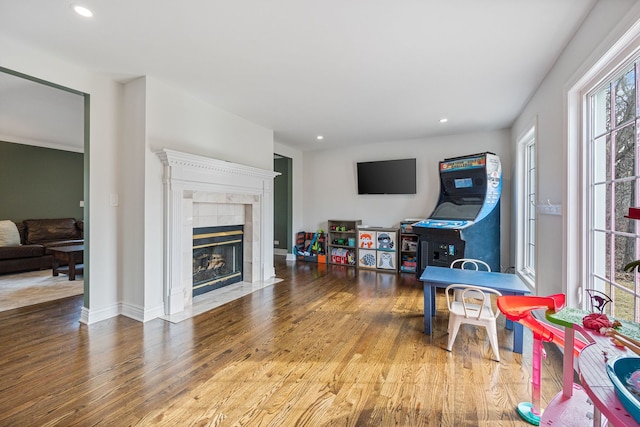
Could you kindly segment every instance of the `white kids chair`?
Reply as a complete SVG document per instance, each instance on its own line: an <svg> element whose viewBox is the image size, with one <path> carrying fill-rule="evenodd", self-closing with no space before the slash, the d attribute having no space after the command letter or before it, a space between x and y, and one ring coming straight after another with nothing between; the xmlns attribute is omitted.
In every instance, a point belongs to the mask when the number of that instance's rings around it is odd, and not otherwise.
<svg viewBox="0 0 640 427"><path fill-rule="evenodd" d="M500 313L498 309L494 307L491 298L492 295L501 296L500 292L496 290L484 287L468 285L452 284L447 287L445 291L448 309L449 309L449 337L447 350L451 351L454 342L461 324L469 324L478 326L482 326L486 329L496 361L500 361L497 336L496 320ZM460 295L460 300L455 300L454 295L457 291Z"/></svg>
<svg viewBox="0 0 640 427"><path fill-rule="evenodd" d="M478 259L468 258L461 258L452 262L449 268L459 268L462 270L469 270L482 271L483 269L490 272L491 268L487 263L483 261ZM456 292L455 295L455 300L460 302L460 293ZM478 300L483 297L478 296Z"/></svg>
<svg viewBox="0 0 640 427"><path fill-rule="evenodd" d="M485 270L491 273L491 268L487 263L483 261L478 259L466 258L462 258L453 261L450 265L450 268L456 268L472 270L480 271ZM459 293L455 293L455 300L460 302L460 297Z"/></svg>
<svg viewBox="0 0 640 427"><path fill-rule="evenodd" d="M484 270L491 272L490 266L485 262L481 260L477 259L466 258L462 258L453 261L450 266L450 268L470 269L475 270L482 270L484 267ZM456 264L460 264L459 268ZM472 266L474 268L468 268Z"/></svg>

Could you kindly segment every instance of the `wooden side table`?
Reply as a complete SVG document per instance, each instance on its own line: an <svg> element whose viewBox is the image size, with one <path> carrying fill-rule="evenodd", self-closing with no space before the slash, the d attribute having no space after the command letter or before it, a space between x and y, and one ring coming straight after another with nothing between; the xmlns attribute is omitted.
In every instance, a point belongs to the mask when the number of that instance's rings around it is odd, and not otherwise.
<svg viewBox="0 0 640 427"><path fill-rule="evenodd" d="M76 259L78 254L82 254L84 250L84 245L74 245L68 246L55 247L49 248L53 255L53 276L58 276L59 273L68 274L70 282L76 279L76 273L80 274L83 273L83 264L76 264ZM68 264L66 265L61 265L61 262Z"/></svg>

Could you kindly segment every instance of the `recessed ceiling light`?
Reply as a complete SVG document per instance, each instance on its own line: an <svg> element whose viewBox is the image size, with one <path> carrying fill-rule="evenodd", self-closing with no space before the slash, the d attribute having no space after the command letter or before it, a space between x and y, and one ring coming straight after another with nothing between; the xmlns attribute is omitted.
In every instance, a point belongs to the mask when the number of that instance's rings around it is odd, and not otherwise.
<svg viewBox="0 0 640 427"><path fill-rule="evenodd" d="M448 119L446 118L442 118L438 121L441 123L445 123L448 122Z"/></svg>
<svg viewBox="0 0 640 427"><path fill-rule="evenodd" d="M315 138L317 138L317 140L322 140L325 138L321 135L319 135Z"/></svg>
<svg viewBox="0 0 640 427"><path fill-rule="evenodd" d="M93 12L87 8L83 6L75 4L72 4L71 7L76 13L84 17L91 17L93 16Z"/></svg>

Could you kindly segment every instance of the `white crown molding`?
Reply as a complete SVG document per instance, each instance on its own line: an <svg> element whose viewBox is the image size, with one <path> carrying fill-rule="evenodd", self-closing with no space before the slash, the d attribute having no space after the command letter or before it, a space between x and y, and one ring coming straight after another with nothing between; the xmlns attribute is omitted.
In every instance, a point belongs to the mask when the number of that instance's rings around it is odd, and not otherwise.
<svg viewBox="0 0 640 427"><path fill-rule="evenodd" d="M264 179L273 179L281 173L263 169L206 157L177 151L169 149L162 149L156 153L165 166L179 166L192 168L203 169L229 174L241 175Z"/></svg>

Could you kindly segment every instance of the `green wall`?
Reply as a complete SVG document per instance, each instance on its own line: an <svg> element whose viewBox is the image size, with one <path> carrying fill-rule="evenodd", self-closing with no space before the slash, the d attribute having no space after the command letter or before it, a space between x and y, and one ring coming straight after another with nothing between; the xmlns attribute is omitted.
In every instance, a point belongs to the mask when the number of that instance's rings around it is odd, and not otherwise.
<svg viewBox="0 0 640 427"><path fill-rule="evenodd" d="M292 159L284 157L278 156L279 158L274 159L274 171L282 173L274 179L274 248L285 249L289 252L291 252L290 244L292 240L291 234L292 196L292 184L291 186L292 175L291 171L292 167Z"/></svg>
<svg viewBox="0 0 640 427"><path fill-rule="evenodd" d="M72 217L78 219L83 219L83 209L78 205L83 198L83 162L84 154L79 153L12 143L0 141L0 220L21 221L25 219L55 218Z"/></svg>

